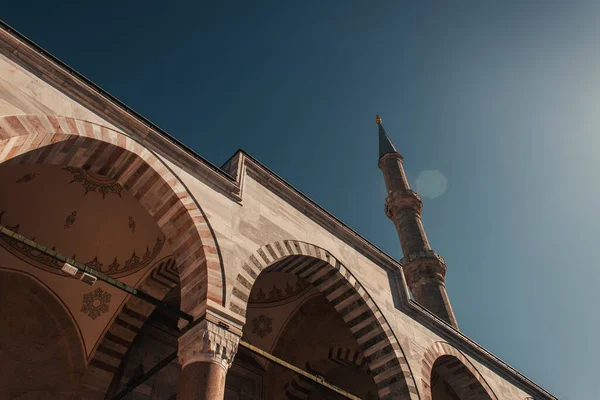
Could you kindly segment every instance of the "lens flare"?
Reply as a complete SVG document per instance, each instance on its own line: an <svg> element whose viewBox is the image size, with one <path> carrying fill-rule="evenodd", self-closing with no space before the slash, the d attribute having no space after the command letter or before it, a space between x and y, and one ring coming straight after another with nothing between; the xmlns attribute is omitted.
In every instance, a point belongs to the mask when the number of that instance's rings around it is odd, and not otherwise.
<svg viewBox="0 0 600 400"><path fill-rule="evenodd" d="M440 196L446 192L448 185L448 179L438 170L426 170L420 172L417 178L416 182L417 190L422 197L430 198L432 199Z"/></svg>

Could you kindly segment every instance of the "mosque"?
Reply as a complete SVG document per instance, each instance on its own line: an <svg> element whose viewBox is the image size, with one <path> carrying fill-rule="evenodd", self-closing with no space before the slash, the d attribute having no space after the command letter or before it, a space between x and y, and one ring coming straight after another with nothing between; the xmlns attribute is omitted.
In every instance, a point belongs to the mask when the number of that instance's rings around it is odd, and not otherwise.
<svg viewBox="0 0 600 400"><path fill-rule="evenodd" d="M404 257L399 261L390 257L242 150L218 168L4 23L0 25L0 370L0 400L116 399L241 400L261 399L544 400L557 398L460 332L445 285L445 275L453 270L431 246L420 218L424 207L420 195L410 188L403 167L403 157L391 142L379 115L372 127L378 131L379 149L378 164L386 184L385 212L397 229Z"/></svg>

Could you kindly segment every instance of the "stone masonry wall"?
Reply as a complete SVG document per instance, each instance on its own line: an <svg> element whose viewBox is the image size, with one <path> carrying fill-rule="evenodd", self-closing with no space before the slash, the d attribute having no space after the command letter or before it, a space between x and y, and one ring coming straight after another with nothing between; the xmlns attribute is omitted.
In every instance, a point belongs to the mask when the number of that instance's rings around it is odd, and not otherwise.
<svg viewBox="0 0 600 400"><path fill-rule="evenodd" d="M194 195L201 203L216 234L226 268L227 297L229 301L235 279L250 255L257 249L267 244L283 240L298 240L314 244L328 250L346 266L368 291L392 327L407 357L413 374L419 387L421 382L423 356L428 348L437 342L445 341L441 337L397 308L393 299L390 279L387 272L361 254L279 198L249 176L245 177L242 204L232 201L222 194L217 192L185 171L178 170L179 175ZM500 399L509 399L522 400L528 395L486 367L480 362L466 354L467 358L471 361L486 380Z"/></svg>

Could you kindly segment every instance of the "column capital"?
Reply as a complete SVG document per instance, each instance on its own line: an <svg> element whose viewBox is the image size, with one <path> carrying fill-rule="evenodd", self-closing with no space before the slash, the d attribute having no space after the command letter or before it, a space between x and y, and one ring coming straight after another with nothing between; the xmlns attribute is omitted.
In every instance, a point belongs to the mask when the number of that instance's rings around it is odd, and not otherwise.
<svg viewBox="0 0 600 400"><path fill-rule="evenodd" d="M223 367L226 371L231 365L237 352L238 344L241 337L212 322L205 319L197 323L179 338L179 345L178 358L182 368L189 364L197 362L210 363L214 363Z"/></svg>

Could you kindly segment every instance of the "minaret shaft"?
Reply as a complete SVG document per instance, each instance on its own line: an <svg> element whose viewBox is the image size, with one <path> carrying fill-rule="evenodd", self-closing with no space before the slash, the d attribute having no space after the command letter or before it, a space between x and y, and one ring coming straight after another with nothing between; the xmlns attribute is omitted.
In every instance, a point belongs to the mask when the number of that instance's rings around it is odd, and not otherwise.
<svg viewBox="0 0 600 400"><path fill-rule="evenodd" d="M423 205L421 198L417 193L411 190L403 168L403 158L396 150L385 131L378 115L377 120L379 130L380 150L379 167L383 173L388 195L385 201L386 214L395 224L399 237L404 257L401 261L406 279L414 299L420 304L449 324L458 329L457 323L446 291L445 284L446 265L444 259L432 250L423 227L421 216Z"/></svg>
<svg viewBox="0 0 600 400"><path fill-rule="evenodd" d="M388 192L388 196L392 191L405 190L409 190L410 188L407 180L405 174L402 162L402 157L382 157L380 160L380 167L383 171L390 170L388 171L397 170L400 172L397 174L384 174L384 178ZM386 153L389 154L395 154L393 153Z"/></svg>

